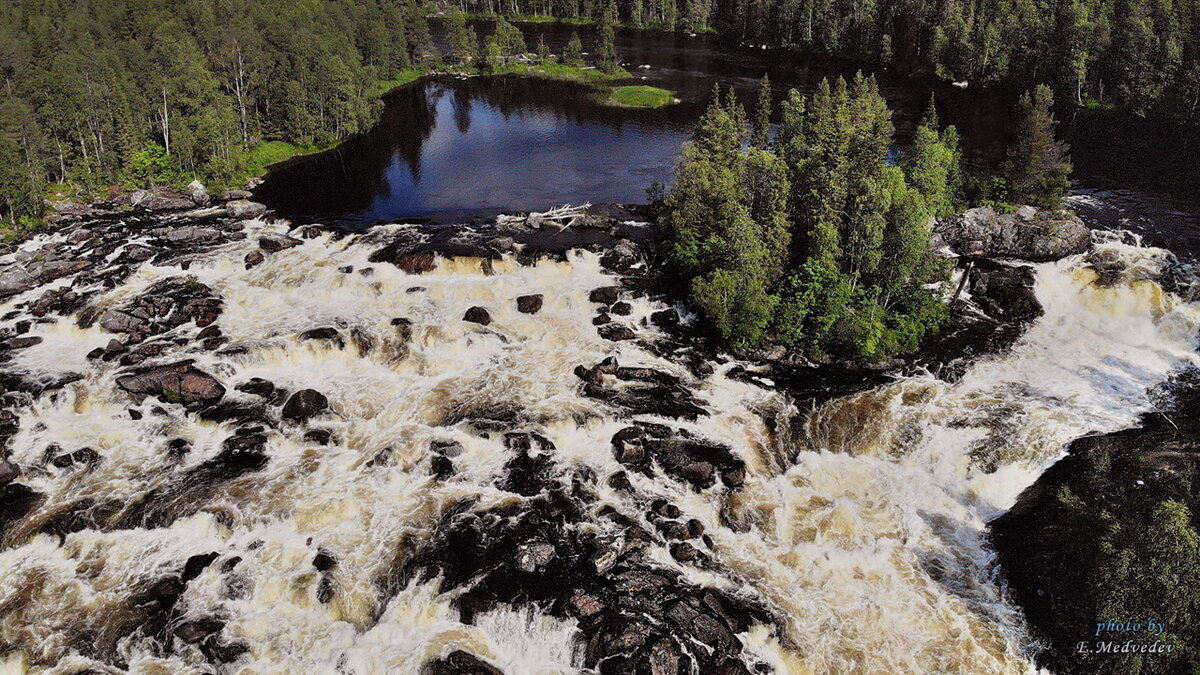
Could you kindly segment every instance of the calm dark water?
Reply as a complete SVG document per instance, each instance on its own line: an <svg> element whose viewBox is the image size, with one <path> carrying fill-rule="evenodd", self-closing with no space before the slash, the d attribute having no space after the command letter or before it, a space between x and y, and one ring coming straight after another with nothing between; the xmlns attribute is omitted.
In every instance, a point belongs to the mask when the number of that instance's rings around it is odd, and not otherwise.
<svg viewBox="0 0 1200 675"><path fill-rule="evenodd" d="M1017 92L998 87L957 88L922 75L846 60L723 44L714 38L629 30L618 32L618 50L637 82L672 90L681 102L656 111L624 109L600 104L594 89L581 84L515 77L424 80L389 94L378 126L326 153L293 160L271 169L255 196L291 219L362 224L396 220L461 221L487 218L499 212L541 210L564 203L644 203L646 188L654 182L670 183L680 147L707 103L714 83L733 88L752 111L761 75L770 74L778 100L788 88L810 91L825 77L850 76L859 71L876 76L893 109L898 143L904 145L932 95L937 96L942 122L958 125L969 165L981 170L991 169L1003 158ZM1077 183L1083 190L1135 189L1148 192L1190 211L1196 211L1194 185L1200 171L1188 139L1166 127L1111 113L1067 110L1062 115L1061 134L1071 142ZM542 37L553 52L560 52L573 30L553 23L522 26L531 47Z"/></svg>

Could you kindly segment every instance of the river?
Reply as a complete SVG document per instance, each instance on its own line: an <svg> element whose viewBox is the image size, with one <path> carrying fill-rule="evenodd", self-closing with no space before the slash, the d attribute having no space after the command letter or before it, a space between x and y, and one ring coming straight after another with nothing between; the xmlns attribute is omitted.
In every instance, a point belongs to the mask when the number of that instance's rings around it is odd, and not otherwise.
<svg viewBox="0 0 1200 675"><path fill-rule="evenodd" d="M953 381L918 372L854 395L807 408L782 389L731 376L738 362L722 357L707 369L688 362L652 316L673 308L634 286L618 292L637 340L612 341L597 333L592 316L614 304L594 293L618 282L597 253L580 250L522 265L513 257L432 256L427 269L405 271L377 254L394 237L428 235L418 224L367 225L379 220L481 218L490 210L593 200L629 201L647 178L664 178L701 99L650 114L609 110L577 98L572 85L468 80L423 83L392 96L381 129L330 154L290 165L268 180L315 180L311 199L280 187L271 205L302 218L351 222L351 233L298 229L284 219L254 219L195 248L170 247L156 223L95 224L87 237L66 230L33 236L0 262L26 266L63 251L93 267L6 299L0 315L38 341L13 350L2 371L17 382L4 405L21 419L9 445L27 493L37 499L0 529L0 672L275 673L418 673L433 660L468 651L507 674L630 672L636 662L687 673L1034 673L1036 645L1000 585L984 530L1077 436L1129 427L1152 404L1148 393L1181 366L1195 363L1200 306L1158 283L1165 274L1186 274L1172 253L1125 234L1097 230L1092 253L1036 266L1036 296L1046 310L1009 351L979 360ZM131 396L126 376L135 352L143 365L184 360L222 384L220 414L179 396ZM113 347L114 322L81 320L130 307L204 307L207 296L221 299L213 330L171 320ZM1183 241L1182 227L1154 229L1155 208L1132 194L1091 189L1074 202L1162 240ZM87 309L34 313L43 292L68 288L87 295ZM328 406L300 418L288 412L293 393L320 391ZM634 438L656 460L633 470L618 444ZM263 237L285 243L259 263L248 263ZM1090 263L1099 255L1122 271L1102 283ZM638 407L639 388L674 393ZM165 301L161 283L172 279L183 289ZM488 323L463 320L476 306L487 311ZM542 304L531 313L517 299L536 295Z"/></svg>

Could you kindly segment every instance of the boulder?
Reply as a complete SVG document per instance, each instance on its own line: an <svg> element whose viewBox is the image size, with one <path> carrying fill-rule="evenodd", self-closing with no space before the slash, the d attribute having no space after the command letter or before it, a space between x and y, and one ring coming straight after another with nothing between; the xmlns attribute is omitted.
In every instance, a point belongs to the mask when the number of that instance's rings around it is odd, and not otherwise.
<svg viewBox="0 0 1200 675"><path fill-rule="evenodd" d="M221 239L222 235L221 231L214 228L195 226L190 225L171 230L166 235L166 239L173 242L188 243L210 243L215 242Z"/></svg>
<svg viewBox="0 0 1200 675"><path fill-rule="evenodd" d="M1090 230L1076 214L1070 212L1024 207L1010 213L1000 213L991 207L979 207L958 215L939 220L934 226L934 235L961 255L981 255L989 257L1012 258L1041 262L1057 260L1070 255L1086 252L1090 248L1091 240Z"/></svg>
<svg viewBox="0 0 1200 675"><path fill-rule="evenodd" d="M203 184L198 180L194 180L185 188L185 193L190 200L197 206L203 207L211 204L212 198Z"/></svg>
<svg viewBox="0 0 1200 675"><path fill-rule="evenodd" d="M463 320L487 326L493 321L490 314L484 307L475 306L468 309L463 316Z"/></svg>
<svg viewBox="0 0 1200 675"><path fill-rule="evenodd" d="M543 305L543 294L534 294L521 296L517 298L517 307L519 312L527 314L535 314L539 312Z"/></svg>
<svg viewBox="0 0 1200 675"><path fill-rule="evenodd" d="M296 392L290 396L284 405L281 414L286 419L297 421L304 421L325 410L328 406L328 400L324 395L314 389L305 389Z"/></svg>
<svg viewBox="0 0 1200 675"><path fill-rule="evenodd" d="M188 644L194 644L203 640L213 634L218 632L224 628L224 623L217 620L198 620L196 621L190 621L179 625L174 631L175 636Z"/></svg>
<svg viewBox="0 0 1200 675"><path fill-rule="evenodd" d="M214 377L195 368L189 360L173 364L155 367L122 375L117 378L116 383L122 390L140 396L152 395L171 402L178 402L186 404L197 402L211 403L219 400L225 395L225 389Z"/></svg>
<svg viewBox="0 0 1200 675"><path fill-rule="evenodd" d="M260 250L256 250L249 253L244 257L244 261L246 269L249 269L262 263L265 259L263 252Z"/></svg>
<svg viewBox="0 0 1200 675"><path fill-rule="evenodd" d="M590 292L589 297L590 301L602 304L610 305L616 302L619 298L620 288L617 286L607 286L594 289Z"/></svg>
<svg viewBox="0 0 1200 675"><path fill-rule="evenodd" d="M427 663L421 668L420 675L505 675L502 671L467 652L460 650L456 650L445 656Z"/></svg>
<svg viewBox="0 0 1200 675"><path fill-rule="evenodd" d="M249 200L252 196L251 192L244 190L227 190L222 193L221 198L222 201Z"/></svg>
<svg viewBox="0 0 1200 675"><path fill-rule="evenodd" d="M636 334L629 326L618 323L608 323L601 325L598 330L599 335L606 340L615 341L632 340L636 338Z"/></svg>
<svg viewBox="0 0 1200 675"><path fill-rule="evenodd" d="M231 217L240 220L246 220L260 217L266 213L267 207L261 203L250 201L246 199L236 199L226 203L225 208Z"/></svg>
<svg viewBox="0 0 1200 675"><path fill-rule="evenodd" d="M405 272L411 274L419 274L432 271L436 268L436 255L430 252L414 252L400 255L393 259L388 261Z"/></svg>
<svg viewBox="0 0 1200 675"><path fill-rule="evenodd" d="M301 240L282 234L270 233L262 236L259 240L259 247L268 253L272 253L301 245Z"/></svg>

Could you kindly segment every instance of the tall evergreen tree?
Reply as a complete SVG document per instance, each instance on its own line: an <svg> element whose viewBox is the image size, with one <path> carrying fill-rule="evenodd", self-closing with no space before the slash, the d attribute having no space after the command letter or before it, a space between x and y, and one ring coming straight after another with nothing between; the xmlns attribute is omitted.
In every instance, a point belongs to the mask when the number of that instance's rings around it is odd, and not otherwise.
<svg viewBox="0 0 1200 675"><path fill-rule="evenodd" d="M1015 138L1008 151L1008 157L1004 165L1004 173L1009 186L1011 200L1051 208L1060 207L1070 185L1068 178L1072 170L1067 143L1055 139L1056 121L1052 115L1053 94L1047 85L1038 85L1031 94L1027 92L1020 97Z"/></svg>
<svg viewBox="0 0 1200 675"><path fill-rule="evenodd" d="M759 85L759 97L755 112L755 121L751 137L751 145L759 150L767 149L770 137L772 98L771 84L768 76L764 75Z"/></svg>

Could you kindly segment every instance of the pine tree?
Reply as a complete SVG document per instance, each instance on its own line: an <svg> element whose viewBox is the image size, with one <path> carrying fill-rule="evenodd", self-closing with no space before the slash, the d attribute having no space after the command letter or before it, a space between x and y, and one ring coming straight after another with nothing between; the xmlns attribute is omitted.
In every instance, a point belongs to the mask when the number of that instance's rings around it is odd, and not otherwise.
<svg viewBox="0 0 1200 675"><path fill-rule="evenodd" d="M767 149L770 137L770 123L772 100L771 84L768 76L764 75L759 85L759 97L755 113L755 121L750 144L755 148L762 150Z"/></svg>
<svg viewBox="0 0 1200 675"><path fill-rule="evenodd" d="M1010 191L1010 199L1020 203L1027 203L1049 208L1060 207L1070 185L1068 178L1072 170L1067 143L1055 139L1056 121L1052 114L1053 94L1047 85L1038 85L1032 93L1023 93L1018 106L1018 124L1015 138L1008 151L1008 157L1003 167Z"/></svg>
<svg viewBox="0 0 1200 675"><path fill-rule="evenodd" d="M607 0L601 13L597 28L599 40L597 67L606 72L613 72L619 67L618 58L615 46L615 25L617 18L617 13L615 0Z"/></svg>
<svg viewBox="0 0 1200 675"><path fill-rule="evenodd" d="M572 36L565 47L563 54L563 60L565 64L575 67L583 66L583 46L578 32L572 32Z"/></svg>

